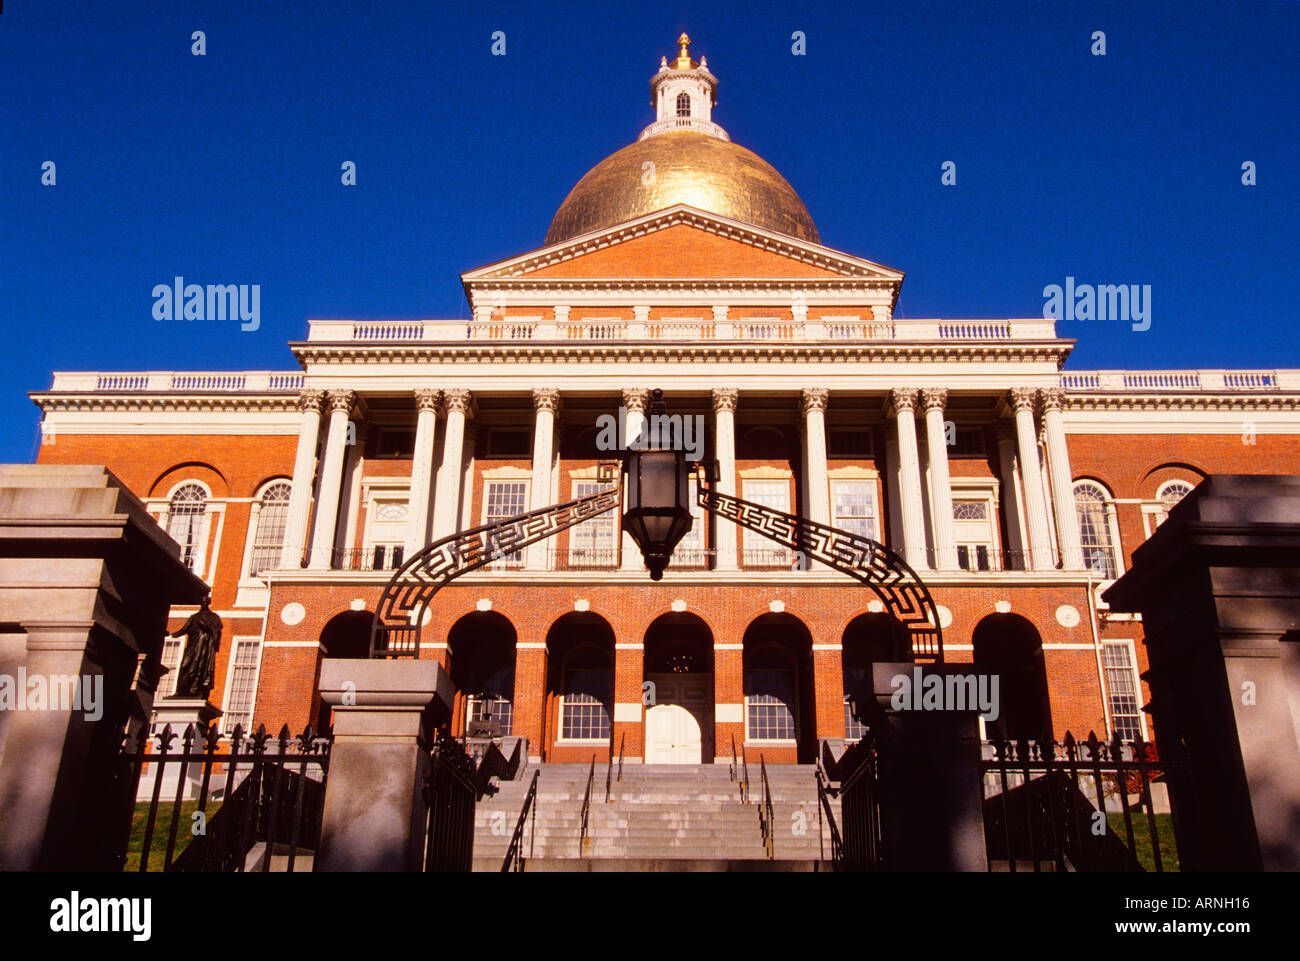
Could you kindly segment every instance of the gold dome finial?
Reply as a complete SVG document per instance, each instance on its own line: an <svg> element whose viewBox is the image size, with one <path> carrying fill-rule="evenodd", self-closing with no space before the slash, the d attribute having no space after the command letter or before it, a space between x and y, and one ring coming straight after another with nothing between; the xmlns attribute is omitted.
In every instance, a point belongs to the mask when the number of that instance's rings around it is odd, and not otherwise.
<svg viewBox="0 0 1300 961"><path fill-rule="evenodd" d="M692 69L692 64L688 50L690 39L684 31L678 38L678 42L680 46L679 55L675 64L678 69Z"/></svg>

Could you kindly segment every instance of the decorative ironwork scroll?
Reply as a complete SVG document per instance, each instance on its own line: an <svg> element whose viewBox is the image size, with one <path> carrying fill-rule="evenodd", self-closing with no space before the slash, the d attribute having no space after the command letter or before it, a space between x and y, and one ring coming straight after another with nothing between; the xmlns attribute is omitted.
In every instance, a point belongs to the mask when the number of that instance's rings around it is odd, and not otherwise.
<svg viewBox="0 0 1300 961"><path fill-rule="evenodd" d="M943 662L942 633L937 610L927 588L911 567L897 554L882 544L855 534L716 491L713 487L699 483L697 500L701 508L852 577L871 587L890 613L907 629L913 659Z"/></svg>
<svg viewBox="0 0 1300 961"><path fill-rule="evenodd" d="M370 657L418 657L422 626L431 601L437 591L458 576L493 563L505 562L528 546L620 506L619 463L605 461L598 466L597 482L610 485L588 496L557 505L537 509L507 519L450 535L417 552L392 575L381 596L372 628Z"/></svg>

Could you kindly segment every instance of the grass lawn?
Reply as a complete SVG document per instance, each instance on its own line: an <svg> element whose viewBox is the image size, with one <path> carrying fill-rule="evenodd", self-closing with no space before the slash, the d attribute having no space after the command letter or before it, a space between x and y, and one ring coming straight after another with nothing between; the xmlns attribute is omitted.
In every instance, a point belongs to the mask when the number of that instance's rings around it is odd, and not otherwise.
<svg viewBox="0 0 1300 961"><path fill-rule="evenodd" d="M149 852L147 871L162 871L175 802L163 802L159 801ZM137 802L130 834L124 871L138 871L140 862L149 808L149 802ZM181 801L181 812L177 827L173 860L180 856L194 836L192 832L195 822L191 815L198 809L198 801ZM205 815L210 819L221 805L209 799Z"/></svg>
<svg viewBox="0 0 1300 961"><path fill-rule="evenodd" d="M1163 871L1176 872L1180 870L1171 814L1154 814L1159 842L1159 850ZM1131 816L1134 842L1134 853L1139 863L1148 871L1155 871L1155 861L1146 814L1134 812ZM1107 813L1108 827L1121 842L1127 845L1127 836L1122 813Z"/></svg>

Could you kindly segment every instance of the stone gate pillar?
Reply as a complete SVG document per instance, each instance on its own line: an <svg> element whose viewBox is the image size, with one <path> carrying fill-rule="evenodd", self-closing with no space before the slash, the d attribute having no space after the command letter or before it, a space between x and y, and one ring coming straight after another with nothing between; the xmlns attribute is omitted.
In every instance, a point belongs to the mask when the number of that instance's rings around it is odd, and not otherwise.
<svg viewBox="0 0 1300 961"><path fill-rule="evenodd" d="M1147 710L1152 715L1159 756L1183 763L1168 770L1171 805L1183 871L1300 870L1300 476L1224 475L1208 478L1173 509L1151 538L1134 552L1132 568L1102 595L1113 610L1141 613L1150 667L1144 676L1153 695Z"/></svg>

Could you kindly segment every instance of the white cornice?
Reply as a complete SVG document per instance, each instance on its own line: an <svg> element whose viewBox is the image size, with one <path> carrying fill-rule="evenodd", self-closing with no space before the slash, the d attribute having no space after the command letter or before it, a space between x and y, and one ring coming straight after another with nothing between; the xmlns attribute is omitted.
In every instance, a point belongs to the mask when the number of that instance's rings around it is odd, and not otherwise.
<svg viewBox="0 0 1300 961"><path fill-rule="evenodd" d="M42 411L88 411L173 412L177 411L250 413L259 412L287 413L296 412L296 395L197 394L180 392L168 393L95 393L30 392L29 397Z"/></svg>

